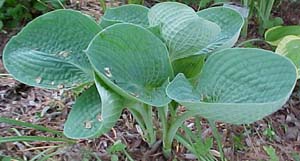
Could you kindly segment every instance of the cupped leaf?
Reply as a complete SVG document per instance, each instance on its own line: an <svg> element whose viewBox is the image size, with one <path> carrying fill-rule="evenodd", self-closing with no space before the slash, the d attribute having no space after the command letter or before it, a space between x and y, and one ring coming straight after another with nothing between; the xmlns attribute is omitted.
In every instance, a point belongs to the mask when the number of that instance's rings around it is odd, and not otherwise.
<svg viewBox="0 0 300 161"><path fill-rule="evenodd" d="M105 84L96 76L95 80L96 86L95 85L91 87L80 96L76 101L69 115L64 127L64 133L67 137L77 139L94 138L105 133L111 129L115 124L118 120L121 114L123 107L123 101L121 97L109 89L105 87Z"/></svg>
<svg viewBox="0 0 300 161"><path fill-rule="evenodd" d="M221 49L233 47L239 37L242 28L244 23L244 20L240 13L234 10L227 7L214 7L206 9L197 12L198 16L205 19L215 23L221 28L221 31L213 41L205 47L196 53L195 52L193 56L181 59L178 59L172 62L175 74L182 73L188 78L194 77L201 71L204 61L206 54L214 52Z"/></svg>
<svg viewBox="0 0 300 161"><path fill-rule="evenodd" d="M242 28L244 23L244 19L241 14L234 10L227 7L213 7L211 8L205 9L198 12L197 13L198 16L202 18L206 19L217 24L221 29L221 31L214 42L211 44L205 49L203 49L203 52L212 52L219 49L229 48L234 46L234 45L238 39Z"/></svg>
<svg viewBox="0 0 300 161"><path fill-rule="evenodd" d="M88 82L93 80L91 67L87 58L83 50L87 48L88 44L91 40L101 29L91 18L77 11L71 10L55 10L57 11L50 12L37 18L31 22L18 33L18 35L12 38L4 49L3 57L4 65L8 72L13 75L13 77L21 82L34 86L53 89L54 88L67 88L72 87L77 84Z"/></svg>
<svg viewBox="0 0 300 161"><path fill-rule="evenodd" d="M98 34L91 42L87 50L87 54L94 68L101 78L113 89L123 96L129 98L154 106L162 106L168 104L170 100L165 93L165 89L168 83L168 78L173 76L171 65L169 61L167 49L160 39L146 29L137 25L123 23L121 24L116 24L107 28Z"/></svg>
<svg viewBox="0 0 300 161"><path fill-rule="evenodd" d="M170 57L172 61L178 59L187 57L193 55L201 50L214 41L221 30L219 26L212 22L198 16L194 10L186 5L175 2L163 2L165 3L160 3L151 8L148 15L149 21L150 26L154 26L161 25L161 34L167 45L170 53Z"/></svg>
<svg viewBox="0 0 300 161"><path fill-rule="evenodd" d="M272 52L259 49L246 49L237 48L222 50L210 56L204 66L198 79L192 83L182 74L177 75L167 88L167 93L169 97L183 105L189 110L193 111L211 120L216 120L236 124L244 124L251 123L264 117L278 110L288 99L295 85L297 76L296 69L292 62L285 58Z"/></svg>
<svg viewBox="0 0 300 161"><path fill-rule="evenodd" d="M149 27L148 16L149 9L148 8L141 5L140 5L128 4L130 5L125 5L113 8L109 8L101 18L101 20L100 25L104 28L105 28L114 24L119 23L131 23L143 26L144 27Z"/></svg>
<svg viewBox="0 0 300 161"><path fill-rule="evenodd" d="M232 47L236 42L240 34L241 29L244 23L244 19L239 13L234 10L227 7L212 7L214 8L205 9L198 12L197 13L198 16L205 19L215 23L222 29L214 40L199 51L198 51L192 56L185 58L174 60L172 63L174 70L175 74L179 73L183 73L187 78L191 78L197 75L201 70L207 53L211 53L221 49Z"/></svg>
<svg viewBox="0 0 300 161"><path fill-rule="evenodd" d="M296 25L294 26L277 26L270 29L266 31L265 36L265 40L270 44L274 46L277 46L278 44L285 36L292 35L300 36L300 26L296 26Z"/></svg>
<svg viewBox="0 0 300 161"><path fill-rule="evenodd" d="M279 43L277 47L275 52L285 56L289 58L289 59L293 61L293 62L296 66L298 70L298 76L299 78L300 62L300 37L298 36L294 36L290 35L283 38Z"/></svg>

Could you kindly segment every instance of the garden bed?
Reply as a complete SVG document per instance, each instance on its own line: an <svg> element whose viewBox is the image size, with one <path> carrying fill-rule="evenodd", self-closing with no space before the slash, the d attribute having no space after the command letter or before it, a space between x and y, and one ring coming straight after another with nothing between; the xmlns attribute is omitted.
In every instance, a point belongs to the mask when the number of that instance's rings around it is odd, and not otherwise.
<svg viewBox="0 0 300 161"><path fill-rule="evenodd" d="M289 100L282 109L260 121L258 121L250 125L240 126L221 123L216 124L222 137L223 148L226 156L230 161L241 160L268 160L273 155L267 152L266 148L271 147L276 150L276 154L280 160L300 160L300 99L299 87L297 86ZM78 140L74 145L62 145L62 143L36 142L27 143L23 142L19 142L0 144L0 156L5 155L26 160L28 160L39 154L45 150L50 149L47 153L52 155L49 160L96 160L98 156L103 160L110 160L111 156L107 151L109 146L120 140L126 145L126 149L130 156L136 160L166 160L163 156L161 139L150 149L141 136L132 115L125 109L115 127L108 133L96 139L86 140ZM0 76L0 116L37 124L61 131L63 130L63 126L71 107L74 103L74 94L67 91L56 91L30 87L16 81L9 76ZM284 1L274 9L273 15L282 17L285 25L300 24L300 4ZM0 136L14 136L18 135L27 136L53 136L53 135L31 129L0 123ZM69 7L81 10L93 16L97 19L101 16L101 9L96 1L91 0L78 6L71 3ZM195 160L194 156L178 143L173 143L173 159L182 160ZM9 29L7 33L0 33L0 54L8 40L18 31ZM262 38L257 32L257 22L250 21L249 36L242 39L258 38ZM209 126L206 120L202 119L202 126L203 130L202 137L212 137L212 130ZM190 128L194 128L192 117L191 119L185 122ZM119 160L125 160L126 156L122 153L115 153L119 156ZM2 63L0 61L0 73L6 73ZM217 144L212 151L218 157ZM255 44L260 46L264 47L264 44ZM154 2L146 2L151 5Z"/></svg>

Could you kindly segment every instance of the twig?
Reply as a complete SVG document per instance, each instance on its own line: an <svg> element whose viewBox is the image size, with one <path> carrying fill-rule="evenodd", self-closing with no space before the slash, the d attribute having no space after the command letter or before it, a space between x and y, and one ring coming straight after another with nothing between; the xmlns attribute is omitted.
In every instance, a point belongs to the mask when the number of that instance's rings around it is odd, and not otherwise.
<svg viewBox="0 0 300 161"><path fill-rule="evenodd" d="M41 147L34 147L22 150L20 150L24 152L27 151L35 150L39 149L43 149L48 148L46 149L51 148L55 148L60 146L43 146Z"/></svg>

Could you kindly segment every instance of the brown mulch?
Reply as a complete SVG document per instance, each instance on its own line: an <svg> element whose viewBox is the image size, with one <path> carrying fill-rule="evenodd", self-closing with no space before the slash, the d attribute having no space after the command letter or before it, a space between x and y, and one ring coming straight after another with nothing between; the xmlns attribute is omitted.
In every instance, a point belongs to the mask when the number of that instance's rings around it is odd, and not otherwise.
<svg viewBox="0 0 300 161"><path fill-rule="evenodd" d="M283 161L288 160L294 160L293 155L300 152L300 99L299 86L297 85L291 97L282 109L262 120L249 125L241 126L219 123L218 126L219 131L222 135L222 139L224 151L229 161L250 160L268 160L269 158L262 146L271 146L276 149L277 156ZM95 139L85 140L78 140L76 144L72 145L63 145L60 143L34 142L29 143L19 142L0 144L0 155L6 155L20 158L27 160L54 146L63 146L55 148L51 151L58 154L51 156L52 160L73 161L79 161L84 159L91 160L95 160L95 155L99 157L103 160L110 160L111 155L107 153L107 148L116 141L120 140L127 145L127 152L136 160L167 160L162 156L161 144L160 140L151 150L143 140L135 126L136 124L131 114L126 109L122 115L116 126L107 134ZM72 93L67 91L58 91L41 89L27 86L14 80L12 77L0 77L0 116L2 116L37 124L61 131L63 130L63 125L74 102L74 97ZM26 136L52 136L54 135L27 128L0 123L0 136L15 136L19 134ZM98 21L102 13L97 0L80 1L72 0L68 7L80 10L95 17ZM280 6L281 12L275 13L282 17L287 24L300 24L300 20L299 13L300 7L296 7L285 1ZM178 160L193 160L194 158L185 148L174 142L174 157ZM3 47L10 37L16 33L16 31L10 31L6 34L0 33L0 53L2 53ZM211 137L212 133L211 129L203 119L203 130L202 137ZM5 72L1 60L0 62L0 74ZM186 122L193 129L193 119ZM125 156L119 153L119 160L125 160ZM268 130L275 133L266 134ZM217 149L215 144L214 149Z"/></svg>

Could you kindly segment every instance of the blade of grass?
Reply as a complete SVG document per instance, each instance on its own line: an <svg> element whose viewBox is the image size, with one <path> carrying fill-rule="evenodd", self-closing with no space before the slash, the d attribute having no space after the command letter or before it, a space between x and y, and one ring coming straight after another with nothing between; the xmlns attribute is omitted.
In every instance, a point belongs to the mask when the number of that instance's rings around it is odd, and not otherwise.
<svg viewBox="0 0 300 161"><path fill-rule="evenodd" d="M0 72L0 77L11 77L11 74L1 73ZM0 30L1 30L1 29L0 28Z"/></svg>
<svg viewBox="0 0 300 161"><path fill-rule="evenodd" d="M176 134L174 138L181 144L191 152L194 154L196 154L196 150L195 152L194 147L190 144L188 140L179 134Z"/></svg>
<svg viewBox="0 0 300 161"><path fill-rule="evenodd" d="M65 9L66 9L62 2L60 1L62 0L57 0L57 1L62 8Z"/></svg>
<svg viewBox="0 0 300 161"><path fill-rule="evenodd" d="M9 124L14 125L26 127L32 128L37 130L47 132L61 136L64 136L65 137L62 132L59 132L59 131L44 127L44 126L34 124L21 121L18 121L13 119L2 117L0 117L0 122Z"/></svg>
<svg viewBox="0 0 300 161"><path fill-rule="evenodd" d="M0 144L3 143L11 142L24 141L29 142L38 141L55 142L63 142L72 144L76 143L76 141L68 139L60 138L43 137L39 136L14 136L10 137L1 137L0 140Z"/></svg>
<svg viewBox="0 0 300 161"><path fill-rule="evenodd" d="M212 132L216 140L220 154L221 154L221 161L225 161L224 150L223 152L221 137L219 133L217 127L216 129L215 121L211 120L209 120L209 124L212 129Z"/></svg>
<svg viewBox="0 0 300 161"><path fill-rule="evenodd" d="M51 153L49 154L44 156L44 157L39 160L40 161L49 161L50 158L52 161L51 157L52 157L59 154L60 152L61 151L57 151L53 153Z"/></svg>
<svg viewBox="0 0 300 161"><path fill-rule="evenodd" d="M22 136L20 132L15 128L11 128L17 135L18 136ZM26 142L23 142L23 144L29 147L33 147L31 145Z"/></svg>
<svg viewBox="0 0 300 161"><path fill-rule="evenodd" d="M59 147L62 147L60 146L54 146L56 147L52 147L47 149L43 151L37 155L35 156L30 160L28 161L33 161L38 160L38 158L42 157L42 156L51 151Z"/></svg>
<svg viewBox="0 0 300 161"><path fill-rule="evenodd" d="M100 4L100 5L102 8L103 13L105 13L106 9L107 9L105 0L98 0Z"/></svg>

